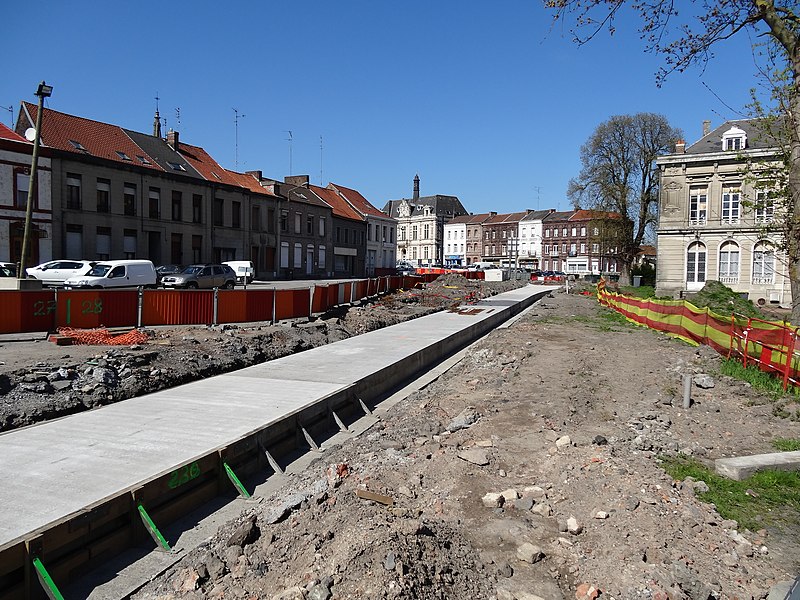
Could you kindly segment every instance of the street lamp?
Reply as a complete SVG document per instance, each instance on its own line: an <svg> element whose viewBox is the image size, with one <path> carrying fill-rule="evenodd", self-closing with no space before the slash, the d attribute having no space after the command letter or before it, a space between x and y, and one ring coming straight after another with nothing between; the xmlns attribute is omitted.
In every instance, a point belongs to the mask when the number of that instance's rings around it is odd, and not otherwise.
<svg viewBox="0 0 800 600"><path fill-rule="evenodd" d="M32 210L34 195L34 190L37 189L37 176L38 158L40 142L40 136L43 114L43 106L44 98L52 96L53 87L42 81L38 86L35 94L38 98L38 108L36 120L33 152L26 207L26 215L24 228L23 241L18 274L18 279L24 279L26 276L25 272L26 262L30 240L30 234Z"/></svg>

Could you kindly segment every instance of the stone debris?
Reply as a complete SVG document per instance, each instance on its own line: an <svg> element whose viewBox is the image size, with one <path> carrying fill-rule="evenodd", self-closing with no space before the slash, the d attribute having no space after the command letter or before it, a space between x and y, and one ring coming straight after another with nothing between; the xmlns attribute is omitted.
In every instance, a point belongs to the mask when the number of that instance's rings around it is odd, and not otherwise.
<svg viewBox="0 0 800 600"><path fill-rule="evenodd" d="M484 449L476 448L464 450L457 453L458 458L459 458L475 465L484 466L489 464L489 460L487 452Z"/></svg>

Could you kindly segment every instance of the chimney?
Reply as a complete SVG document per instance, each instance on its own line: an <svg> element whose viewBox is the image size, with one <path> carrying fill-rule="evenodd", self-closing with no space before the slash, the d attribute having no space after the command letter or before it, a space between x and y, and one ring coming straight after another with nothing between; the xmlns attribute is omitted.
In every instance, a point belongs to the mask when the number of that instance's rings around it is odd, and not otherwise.
<svg viewBox="0 0 800 600"><path fill-rule="evenodd" d="M153 133L153 137L161 138L161 122L159 112L157 109L154 116Z"/></svg>
<svg viewBox="0 0 800 600"><path fill-rule="evenodd" d="M260 170L255 170L251 171L246 171L245 174L250 175L257 179L259 181L261 181L263 177L263 172Z"/></svg>
<svg viewBox="0 0 800 600"><path fill-rule="evenodd" d="M294 176L287 176L284 178L284 182L291 185L308 187L310 178L309 175L298 175Z"/></svg>
<svg viewBox="0 0 800 600"><path fill-rule="evenodd" d="M684 154L685 152L685 141L683 140L677 140L675 144L675 153L678 154Z"/></svg>
<svg viewBox="0 0 800 600"><path fill-rule="evenodd" d="M711 130L711 121L709 120L704 120L703 123L703 136L705 136L709 134Z"/></svg>
<svg viewBox="0 0 800 600"><path fill-rule="evenodd" d="M413 181L413 200L418 202L419 198L419 186L420 180L418 174L416 174Z"/></svg>
<svg viewBox="0 0 800 600"><path fill-rule="evenodd" d="M170 129L167 134L167 142L177 153L179 150L179 132Z"/></svg>

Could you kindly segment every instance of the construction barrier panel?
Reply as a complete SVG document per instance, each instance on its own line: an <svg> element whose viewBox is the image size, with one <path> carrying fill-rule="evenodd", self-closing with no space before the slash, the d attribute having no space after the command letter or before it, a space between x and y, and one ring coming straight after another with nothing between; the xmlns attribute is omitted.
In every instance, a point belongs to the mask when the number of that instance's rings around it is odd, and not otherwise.
<svg viewBox="0 0 800 600"><path fill-rule="evenodd" d="M270 321L272 318L274 290L256 289L254 290L220 290L218 295L217 318L217 323L236 323Z"/></svg>
<svg viewBox="0 0 800 600"><path fill-rule="evenodd" d="M315 285L312 299L312 313L322 313L328 310L329 306L329 285Z"/></svg>
<svg viewBox="0 0 800 600"><path fill-rule="evenodd" d="M684 300L643 299L623 295L608 290L602 278L597 287L597 298L601 304L617 311L633 323L663 332L695 345L708 345L724 356L741 360L745 366L752 365L781 377L785 389L791 384L798 385L800 381L800 355L797 351L798 328L788 323L764 320L741 315L721 316L707 308L699 308Z"/></svg>
<svg viewBox="0 0 800 600"><path fill-rule="evenodd" d="M213 320L214 290L145 290L143 296L142 325L147 326L197 324L211 324Z"/></svg>
<svg viewBox="0 0 800 600"><path fill-rule="evenodd" d="M276 290L276 320L303 317L309 316L310 296L310 288L304 288L306 289Z"/></svg>
<svg viewBox="0 0 800 600"><path fill-rule="evenodd" d="M87 328L136 326L136 319L138 303L138 290L65 290L58 292L58 299L56 311L56 327Z"/></svg>
<svg viewBox="0 0 800 600"><path fill-rule="evenodd" d="M327 288L328 292L328 306L331 307L335 306L339 304L340 288L340 284L329 284Z"/></svg>
<svg viewBox="0 0 800 600"><path fill-rule="evenodd" d="M346 282L344 283L340 283L339 286L340 290L338 304L342 304L349 303L352 297L352 282Z"/></svg>
<svg viewBox="0 0 800 600"><path fill-rule="evenodd" d="M0 292L0 333L47 332L55 330L56 297L53 290L11 290Z"/></svg>
<svg viewBox="0 0 800 600"><path fill-rule="evenodd" d="M352 299L354 301L358 301L368 297L369 295L369 280L362 280L354 283L355 289Z"/></svg>

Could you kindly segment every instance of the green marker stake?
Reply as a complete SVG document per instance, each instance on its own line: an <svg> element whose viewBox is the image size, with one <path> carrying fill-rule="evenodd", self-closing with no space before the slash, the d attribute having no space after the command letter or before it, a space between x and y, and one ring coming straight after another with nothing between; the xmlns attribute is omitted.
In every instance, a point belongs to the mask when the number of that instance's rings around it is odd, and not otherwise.
<svg viewBox="0 0 800 600"><path fill-rule="evenodd" d="M66 324L70 326L71 319L70 315L71 309L71 299L67 299L66 306Z"/></svg>
<svg viewBox="0 0 800 600"><path fill-rule="evenodd" d="M229 479L233 484L236 488L240 495L247 499L251 498L250 494L247 491L234 472L228 464L225 461L223 464Z"/></svg>
<svg viewBox="0 0 800 600"><path fill-rule="evenodd" d="M64 600L64 599L58 588L41 561L38 557L35 557L32 562L39 576L40 580L43 584L45 588L45 591L51 600Z"/></svg>
<svg viewBox="0 0 800 600"><path fill-rule="evenodd" d="M141 517L146 527L155 541L166 551L170 553L171 549L168 543L154 523L141 503L137 503L137 507Z"/></svg>

